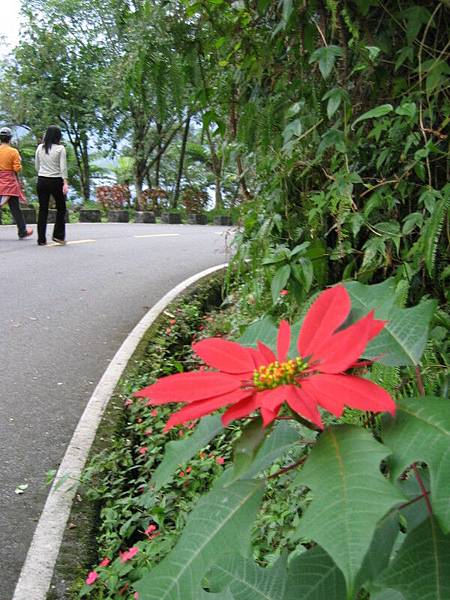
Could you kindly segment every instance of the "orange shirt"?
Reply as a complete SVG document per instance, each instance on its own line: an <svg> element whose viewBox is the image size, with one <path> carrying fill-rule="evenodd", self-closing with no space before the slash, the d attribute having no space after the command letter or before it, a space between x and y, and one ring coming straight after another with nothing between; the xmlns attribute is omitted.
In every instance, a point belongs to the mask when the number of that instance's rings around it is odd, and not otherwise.
<svg viewBox="0 0 450 600"><path fill-rule="evenodd" d="M0 144L0 171L13 171L18 172L22 169L21 162L21 158L18 150L10 146L5 144Z"/></svg>

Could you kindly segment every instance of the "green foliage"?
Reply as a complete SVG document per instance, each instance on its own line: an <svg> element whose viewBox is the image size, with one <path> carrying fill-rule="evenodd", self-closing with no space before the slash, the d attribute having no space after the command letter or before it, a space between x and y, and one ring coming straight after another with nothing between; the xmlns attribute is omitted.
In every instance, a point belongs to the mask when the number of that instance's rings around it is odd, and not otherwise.
<svg viewBox="0 0 450 600"><path fill-rule="evenodd" d="M177 545L162 563L148 573L135 587L143 600L196 600L201 581L209 567L216 561L221 559L227 552L234 551L246 553L249 543L250 527L262 496L263 485L257 482L239 481L229 485L219 484L200 501L189 517L189 521Z"/></svg>
<svg viewBox="0 0 450 600"><path fill-rule="evenodd" d="M310 487L314 495L313 501L301 521L298 531L302 536L311 538L327 551L343 573L346 581L348 598L352 598L355 591L355 581L362 564L363 558L369 548L377 523L394 506L405 498L380 473L380 462L388 455L388 450L372 439L369 433L359 428L337 427L328 429L320 438L317 445L299 476L298 482Z"/></svg>

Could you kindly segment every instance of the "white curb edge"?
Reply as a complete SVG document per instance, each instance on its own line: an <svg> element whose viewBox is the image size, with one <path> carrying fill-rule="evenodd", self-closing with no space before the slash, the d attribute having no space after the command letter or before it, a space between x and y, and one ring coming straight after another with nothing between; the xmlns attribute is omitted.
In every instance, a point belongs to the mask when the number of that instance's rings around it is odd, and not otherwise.
<svg viewBox="0 0 450 600"><path fill-rule="evenodd" d="M40 517L18 580L12 600L45 600L52 580L55 565L77 487L77 483L86 462L89 452L105 409L128 362L147 330L173 300L190 286L205 277L226 267L229 263L224 263L205 270L192 276L175 287L165 295L148 311L131 332L119 348L96 387L79 421L59 468Z"/></svg>

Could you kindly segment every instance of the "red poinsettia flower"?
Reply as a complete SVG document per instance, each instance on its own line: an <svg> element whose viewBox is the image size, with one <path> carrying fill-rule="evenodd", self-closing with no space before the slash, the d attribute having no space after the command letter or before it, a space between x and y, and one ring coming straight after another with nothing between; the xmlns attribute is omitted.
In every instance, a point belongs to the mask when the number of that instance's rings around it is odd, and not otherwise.
<svg viewBox="0 0 450 600"><path fill-rule="evenodd" d="M339 285L322 292L308 311L297 340L298 357L288 359L291 337L290 325L285 321L280 322L277 341L277 354L260 341L255 348L245 347L237 343L218 338L205 339L193 345L193 350L213 371L199 371L170 375L137 392L136 396L148 398L151 405L160 405L173 402L183 402L187 405L171 416L165 427L166 431L175 426L203 416L223 407L228 407L221 418L225 426L234 419L244 418L259 408L266 426L276 418L284 402L302 417L322 428L323 424L318 406L339 417L346 407L376 412L395 412L395 403L387 391L367 379L344 373L356 365L368 342L383 329L385 322L375 319L373 312L348 327L341 329L351 309L350 297L344 286Z"/></svg>

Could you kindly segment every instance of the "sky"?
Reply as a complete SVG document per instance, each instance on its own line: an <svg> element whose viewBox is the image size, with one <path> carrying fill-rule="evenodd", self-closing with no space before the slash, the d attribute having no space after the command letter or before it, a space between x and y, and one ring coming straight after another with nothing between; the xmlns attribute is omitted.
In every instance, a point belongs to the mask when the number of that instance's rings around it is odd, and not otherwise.
<svg viewBox="0 0 450 600"><path fill-rule="evenodd" d="M0 0L0 35L5 38L0 44L0 55L4 55L12 49L18 43L19 25L19 20L20 0Z"/></svg>

